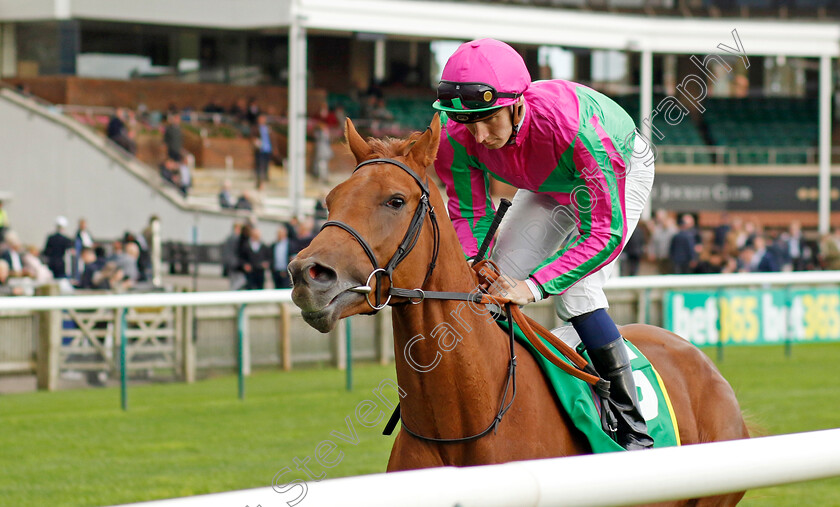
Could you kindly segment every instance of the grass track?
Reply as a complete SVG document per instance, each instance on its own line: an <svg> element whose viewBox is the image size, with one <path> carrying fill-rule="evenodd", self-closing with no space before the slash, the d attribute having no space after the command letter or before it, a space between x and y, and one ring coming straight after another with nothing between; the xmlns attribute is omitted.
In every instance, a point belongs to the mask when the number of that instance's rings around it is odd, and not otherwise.
<svg viewBox="0 0 840 507"><path fill-rule="evenodd" d="M191 385L171 384L138 386L129 388L129 412L119 410L119 390L111 389L18 394L0 397L0 505L21 506L106 505L269 485L274 474L285 466L294 470L283 479L302 478L292 459L312 457L317 444L328 437L337 442L343 455L340 465L326 470L313 461L309 465L314 474L327 473L327 478L383 472L393 438L380 436L382 421L374 429L354 425L359 441L355 446L330 437L330 431L348 433L344 420L362 399L375 399L371 392L384 378L394 379L393 367L356 366L354 392L344 392L344 372L316 369L291 372L257 372L247 380L246 401L237 400L236 377L215 378ZM840 427L840 371L836 364L840 351L838 343L795 346L792 359L785 358L781 347L732 347L719 367L732 384L751 423L767 435ZM840 506L840 478L749 492L743 506Z"/></svg>

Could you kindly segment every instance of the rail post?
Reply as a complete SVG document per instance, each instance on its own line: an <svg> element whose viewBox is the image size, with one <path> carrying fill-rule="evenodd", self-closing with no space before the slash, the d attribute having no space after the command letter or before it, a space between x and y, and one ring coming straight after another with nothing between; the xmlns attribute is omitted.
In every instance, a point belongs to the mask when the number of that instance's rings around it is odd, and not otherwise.
<svg viewBox="0 0 840 507"><path fill-rule="evenodd" d="M38 390L56 390L58 384L62 322L62 310L53 309L39 312L38 327L39 334L36 355L36 364L37 386ZM36 289L36 295L41 296L54 296L58 294L58 286L50 284Z"/></svg>

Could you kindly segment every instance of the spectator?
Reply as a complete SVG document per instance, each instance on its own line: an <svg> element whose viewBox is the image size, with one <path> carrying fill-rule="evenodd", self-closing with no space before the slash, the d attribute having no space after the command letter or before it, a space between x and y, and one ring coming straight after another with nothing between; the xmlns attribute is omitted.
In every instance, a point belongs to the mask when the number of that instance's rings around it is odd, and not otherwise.
<svg viewBox="0 0 840 507"><path fill-rule="evenodd" d="M123 242L119 240L114 240L111 245L111 254L106 259L107 262L115 261L122 256L123 252Z"/></svg>
<svg viewBox="0 0 840 507"><path fill-rule="evenodd" d="M672 240L679 230L674 219L665 210L659 209L656 214L653 231L651 236L650 245L650 255L653 261L656 263L659 274L667 274L672 272L670 256L670 246Z"/></svg>
<svg viewBox="0 0 840 507"><path fill-rule="evenodd" d="M142 230L140 235L136 237L136 241L140 249L140 255L138 263L140 270L140 281L154 281L153 263L152 254L152 246L154 242L154 224L161 220L155 213L149 217L147 225Z"/></svg>
<svg viewBox="0 0 840 507"><path fill-rule="evenodd" d="M295 233L293 243L293 254L295 255L302 250L309 246L316 234L314 231L314 221L312 218L308 218L298 223Z"/></svg>
<svg viewBox="0 0 840 507"><path fill-rule="evenodd" d="M721 216L721 223L714 230L714 246L718 248L718 250L723 251L726 245L726 242L731 226L728 213L724 212Z"/></svg>
<svg viewBox="0 0 840 507"><path fill-rule="evenodd" d="M253 210L252 196L250 192L244 191L238 200L235 206L235 209L249 210Z"/></svg>
<svg viewBox="0 0 840 507"><path fill-rule="evenodd" d="M240 98L233 102L232 102L230 106L227 111L228 115L232 116L234 119L238 120L240 119L240 115L244 114L244 111L246 107L245 103L242 101L245 100Z"/></svg>
<svg viewBox="0 0 840 507"><path fill-rule="evenodd" d="M767 240L762 236L756 236L753 240L753 248L755 251L753 258L752 271L760 273L774 273L782 270L775 253L769 248L767 248Z"/></svg>
<svg viewBox="0 0 840 507"><path fill-rule="evenodd" d="M169 115L163 137L167 152L167 157L179 163L183 162L183 132L181 126L181 117L178 113Z"/></svg>
<svg viewBox="0 0 840 507"><path fill-rule="evenodd" d="M179 174L178 186L185 197L186 197L192 185L192 178L191 169L189 165L183 161L181 161L178 166Z"/></svg>
<svg viewBox="0 0 840 507"><path fill-rule="evenodd" d="M640 263L644 253L645 241L645 232L643 223L639 223L630 237L627 241L621 253L621 261L620 268L622 276L637 276Z"/></svg>
<svg viewBox="0 0 840 507"><path fill-rule="evenodd" d="M347 118L346 111L343 105L336 106L334 111L334 115L336 119L336 126L339 128L343 128Z"/></svg>
<svg viewBox="0 0 840 507"><path fill-rule="evenodd" d="M264 288L265 284L265 271L270 268L271 256L271 250L261 240L261 231L256 227L251 227L249 233L249 238L240 252L240 256L242 260L242 267L245 274L246 281L245 290L259 290Z"/></svg>
<svg viewBox="0 0 840 507"><path fill-rule="evenodd" d="M819 246L819 256L822 269L827 270L840 270L840 245L837 240L837 236L840 229L835 229L835 234L826 234L822 236Z"/></svg>
<svg viewBox="0 0 840 507"><path fill-rule="evenodd" d="M4 242L5 233L9 226L9 222L7 213L4 208L3 200L0 199L0 243Z"/></svg>
<svg viewBox="0 0 840 507"><path fill-rule="evenodd" d="M15 278L24 276L24 268L23 257L24 253L22 244L18 238L17 234L13 231L9 231L6 235L5 242L7 246L0 255L0 259L4 260L7 264L9 278Z"/></svg>
<svg viewBox="0 0 840 507"><path fill-rule="evenodd" d="M11 277L10 267L7 261L0 259L0 296L17 296L24 295L24 289L20 286L10 286L8 282Z"/></svg>
<svg viewBox="0 0 840 507"><path fill-rule="evenodd" d="M223 107L218 103L216 97L211 97L207 104L203 107L203 112L210 114L222 114L225 112Z"/></svg>
<svg viewBox="0 0 840 507"><path fill-rule="evenodd" d="M16 85L15 90L21 95L25 97L32 97L32 94L30 86L28 84L20 83Z"/></svg>
<svg viewBox="0 0 840 507"><path fill-rule="evenodd" d="M359 117L362 119L370 120L374 119L374 113L377 108L377 97L374 95L366 95L363 99L359 111Z"/></svg>
<svg viewBox="0 0 840 507"><path fill-rule="evenodd" d="M94 274L93 279L94 289L107 290L123 291L130 285L123 272L114 261L107 261L100 271Z"/></svg>
<svg viewBox="0 0 840 507"><path fill-rule="evenodd" d="M242 224L234 222L232 232L225 240L222 246L223 276L228 277L230 290L238 290L245 285L245 277L241 270L239 253L240 239L242 231Z"/></svg>
<svg viewBox="0 0 840 507"><path fill-rule="evenodd" d="M164 180L169 182L176 186L179 186L180 171L179 164L172 159L167 157L159 166L160 175Z"/></svg>
<svg viewBox="0 0 840 507"><path fill-rule="evenodd" d="M273 149L271 138L271 131L267 124L267 117L263 114L259 114L256 119L256 124L252 130L252 141L254 148L254 153L256 180L256 186L258 189L263 181L268 181L268 171Z"/></svg>
<svg viewBox="0 0 840 507"><path fill-rule="evenodd" d="M798 271L806 269L807 260L810 256L811 250L804 238L799 222L794 222L789 226L789 230L780 234L778 242L778 248L782 265L782 270L789 271Z"/></svg>
<svg viewBox="0 0 840 507"><path fill-rule="evenodd" d="M702 274L721 273L724 269L726 265L726 260L720 252L719 248L715 246L711 246L710 248L703 248L698 257L698 261L693 271L695 274Z"/></svg>
<svg viewBox="0 0 840 507"><path fill-rule="evenodd" d="M755 236L751 245L746 246L742 252L742 271L747 272L776 272L780 270L778 262L772 252L766 248L766 239L762 236Z"/></svg>
<svg viewBox="0 0 840 507"><path fill-rule="evenodd" d="M179 189L184 197L186 196L191 186L191 171L188 165L182 162L175 161L171 158L167 158L160 166L160 174L163 179L171 183Z"/></svg>
<svg viewBox="0 0 840 507"><path fill-rule="evenodd" d="M737 237L736 244L739 250L743 250L745 247L753 245L753 241L757 234L757 225L752 221L748 221L743 224L743 228L739 232Z"/></svg>
<svg viewBox="0 0 840 507"><path fill-rule="evenodd" d="M136 144L133 139L133 135L129 127L130 120L129 114L125 108L117 107L113 116L110 119L106 129L107 137L123 148L123 149L132 154L136 154Z"/></svg>
<svg viewBox="0 0 840 507"><path fill-rule="evenodd" d="M285 224L281 224L277 230L277 241L271 246L272 256L271 271L275 289L287 288L291 287L289 276L287 269L292 253L292 247L291 242L288 236L288 230Z"/></svg>
<svg viewBox="0 0 840 507"><path fill-rule="evenodd" d="M44 265L39 256L39 252L37 246L28 246L22 257L24 271L27 275L32 277L35 284L40 285L47 284L53 280L53 276L50 270Z"/></svg>
<svg viewBox="0 0 840 507"><path fill-rule="evenodd" d="M81 270L85 267L81 260L81 253L84 248L93 248L94 244L93 240L88 230L86 219L80 217L74 243L74 254L72 268L72 278L78 281L81 274Z"/></svg>
<svg viewBox="0 0 840 507"><path fill-rule="evenodd" d="M328 215L328 211L326 205L326 199L327 191L323 189L319 194L318 198L315 203L314 208L314 213L315 225L318 229L327 221Z"/></svg>
<svg viewBox="0 0 840 507"><path fill-rule="evenodd" d="M151 268L151 256L149 249L148 242L143 234L137 236L130 232L126 231L123 236L123 243L125 252L128 253L130 243L136 247L137 257L136 263L137 269L137 279L131 282L140 282L148 280L147 273ZM130 272L124 269L123 271L128 274ZM152 231L145 231L150 234ZM132 247L132 251L136 250Z"/></svg>
<svg viewBox="0 0 840 507"><path fill-rule="evenodd" d="M248 101L247 107L245 113L245 118L249 125L252 126L256 125L258 121L258 118L262 113L258 105L255 97L250 97Z"/></svg>
<svg viewBox="0 0 840 507"><path fill-rule="evenodd" d="M119 269L123 272L125 279L131 283L127 285L132 285L137 283L140 277L139 263L140 251L139 247L135 241L128 241L124 243L124 252L117 257L114 261Z"/></svg>
<svg viewBox="0 0 840 507"><path fill-rule="evenodd" d="M237 205L231 193L232 184L230 180L224 180L223 184L218 196L219 198L219 204L221 208L226 209L234 208Z"/></svg>
<svg viewBox="0 0 840 507"><path fill-rule="evenodd" d="M103 247L99 246L94 249L86 247L81 251L81 259L84 264L84 268L76 288L85 289L94 289L94 276L104 267L105 261L105 253Z"/></svg>
<svg viewBox="0 0 840 507"><path fill-rule="evenodd" d="M314 132L314 145L315 143L313 162L313 174L318 178L321 183L325 184L328 182L329 168L329 162L334 156L331 143L331 138L329 128L325 122L320 122Z"/></svg>
<svg viewBox="0 0 840 507"><path fill-rule="evenodd" d="M694 228L694 217L688 214L682 216L680 224L680 230L672 239L669 250L669 255L673 268L674 274L684 274L691 273L697 262L697 234Z"/></svg>
<svg viewBox="0 0 840 507"><path fill-rule="evenodd" d="M392 121L394 118L393 114L389 111L386 105L385 99L379 96L374 102L373 108L371 112L372 119L383 121Z"/></svg>
<svg viewBox="0 0 840 507"><path fill-rule="evenodd" d="M66 267L64 258L66 252L73 247L74 242L64 234L64 230L67 225L67 220L63 215L56 218L56 232L48 237L42 254L47 258L47 265L52 272L55 279L67 278Z"/></svg>
<svg viewBox="0 0 840 507"><path fill-rule="evenodd" d="M316 117L317 120L326 124L329 129L334 128L339 126L339 121L334 111L330 108L326 102L322 102L317 116Z"/></svg>

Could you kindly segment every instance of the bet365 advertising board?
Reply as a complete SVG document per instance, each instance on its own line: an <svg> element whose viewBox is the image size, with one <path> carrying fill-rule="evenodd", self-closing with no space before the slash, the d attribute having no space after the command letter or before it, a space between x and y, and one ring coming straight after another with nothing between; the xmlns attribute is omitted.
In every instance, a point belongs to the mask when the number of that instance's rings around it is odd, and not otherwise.
<svg viewBox="0 0 840 507"><path fill-rule="evenodd" d="M840 291L836 288L804 289L726 290L712 291L666 291L664 302L664 319L666 328L699 346L725 344L767 344L795 342L840 341Z"/></svg>

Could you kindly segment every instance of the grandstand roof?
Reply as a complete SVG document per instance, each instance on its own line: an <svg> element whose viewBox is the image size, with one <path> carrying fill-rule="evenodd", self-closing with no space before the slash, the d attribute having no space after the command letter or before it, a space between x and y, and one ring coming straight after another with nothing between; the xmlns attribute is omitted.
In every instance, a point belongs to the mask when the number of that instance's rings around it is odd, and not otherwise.
<svg viewBox="0 0 840 507"><path fill-rule="evenodd" d="M73 19L83 19L138 23L231 29L245 29L289 26L292 0L25 0L0 0L0 21L27 21Z"/></svg>
<svg viewBox="0 0 840 507"><path fill-rule="evenodd" d="M731 32L736 29L749 55L840 56L840 27L837 23L782 20L764 20L663 17L501 4L406 0L38 0L0 0L0 20L11 21L58 19L86 19L233 29L287 28L294 16L308 29L329 31L382 33L392 35L465 40L488 36L512 42L624 50L704 54L719 52L718 43L734 46Z"/></svg>
<svg viewBox="0 0 840 507"><path fill-rule="evenodd" d="M469 39L484 37L492 37L512 42L637 51L647 49L655 52L704 54L721 51L716 49L719 42L734 47L731 32L736 29L749 55L840 56L840 27L835 23L682 18L661 17L520 6L443 2L387 0L300 0L304 27L343 31L361 31L423 37Z"/></svg>

